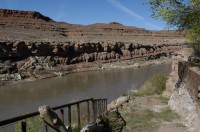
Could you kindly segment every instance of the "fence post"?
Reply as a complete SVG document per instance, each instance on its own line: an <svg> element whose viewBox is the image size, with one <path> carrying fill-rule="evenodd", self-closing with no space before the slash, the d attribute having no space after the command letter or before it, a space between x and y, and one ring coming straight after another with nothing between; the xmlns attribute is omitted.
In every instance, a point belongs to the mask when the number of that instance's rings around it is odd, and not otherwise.
<svg viewBox="0 0 200 132"><path fill-rule="evenodd" d="M101 114L105 113L104 112L104 100L102 98L101 103Z"/></svg>
<svg viewBox="0 0 200 132"><path fill-rule="evenodd" d="M97 120L96 119L96 116L95 103L97 101L93 100L92 99L92 103L93 115L93 121Z"/></svg>
<svg viewBox="0 0 200 132"><path fill-rule="evenodd" d="M90 121L90 108L89 101L87 101L87 113L88 119L87 117L88 124Z"/></svg>
<svg viewBox="0 0 200 132"><path fill-rule="evenodd" d="M71 106L68 106L68 126L72 125L71 124Z"/></svg>
<svg viewBox="0 0 200 132"><path fill-rule="evenodd" d="M106 101L105 107L107 111L107 98L106 100L105 103Z"/></svg>
<svg viewBox="0 0 200 132"><path fill-rule="evenodd" d="M81 126L80 115L80 105L81 104L77 103L77 114L78 126L78 132L80 131L80 126L81 128L80 124Z"/></svg>
<svg viewBox="0 0 200 132"><path fill-rule="evenodd" d="M27 122L23 121L22 120L21 125L22 132L26 132L26 123Z"/></svg>
<svg viewBox="0 0 200 132"><path fill-rule="evenodd" d="M101 115L102 114L101 107L101 103L102 105L101 100L100 98L98 105L98 109L99 111L98 115Z"/></svg>
<svg viewBox="0 0 200 132"><path fill-rule="evenodd" d="M106 99L104 99L104 111L108 110L106 108L107 103L106 105Z"/></svg>

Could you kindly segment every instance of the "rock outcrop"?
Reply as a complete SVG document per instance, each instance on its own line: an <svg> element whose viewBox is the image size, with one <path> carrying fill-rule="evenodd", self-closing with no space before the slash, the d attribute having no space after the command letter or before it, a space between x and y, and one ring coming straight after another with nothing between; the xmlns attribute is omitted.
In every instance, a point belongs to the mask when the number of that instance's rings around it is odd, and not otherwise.
<svg viewBox="0 0 200 132"><path fill-rule="evenodd" d="M189 67L186 61L191 54L191 51L187 51L189 50L187 49L180 52L179 51L178 55L173 58L172 70L173 69L167 82L166 85L167 91L163 94L166 96L170 97L169 104L170 108L176 112L184 121L184 124L190 132L199 132L200 130L200 123L199 119L200 115L199 107L200 109L198 94L198 87L200 84L199 80L200 78L200 74L199 70L193 67Z"/></svg>

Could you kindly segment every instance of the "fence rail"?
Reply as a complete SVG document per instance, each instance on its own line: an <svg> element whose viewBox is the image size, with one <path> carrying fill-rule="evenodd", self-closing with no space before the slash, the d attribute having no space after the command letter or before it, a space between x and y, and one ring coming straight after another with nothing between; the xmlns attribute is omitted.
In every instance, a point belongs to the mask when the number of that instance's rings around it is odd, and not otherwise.
<svg viewBox="0 0 200 132"><path fill-rule="evenodd" d="M66 118L67 125L70 126L72 125L72 119L75 118L74 116L76 116L76 122L77 125L75 130L79 132L81 128L81 125L83 125L82 121L85 121L85 123L89 123L91 121L95 121L97 116L103 114L107 109L107 99L97 99L89 98L91 99L87 99L59 106L57 106L50 109L54 109L52 110L59 112L60 118L65 124L65 120ZM7 132L5 128L5 127L9 127L9 125L11 125L15 124L13 123L19 123L20 121L21 126L20 128L22 132L28 132L27 127L28 127L27 124L26 120L29 119L33 118L39 115L39 112L34 112L28 114L12 118L6 120L0 121L0 131ZM48 132L48 127L45 123L44 130L44 131ZM12 127L12 131L15 131L13 127L13 126Z"/></svg>

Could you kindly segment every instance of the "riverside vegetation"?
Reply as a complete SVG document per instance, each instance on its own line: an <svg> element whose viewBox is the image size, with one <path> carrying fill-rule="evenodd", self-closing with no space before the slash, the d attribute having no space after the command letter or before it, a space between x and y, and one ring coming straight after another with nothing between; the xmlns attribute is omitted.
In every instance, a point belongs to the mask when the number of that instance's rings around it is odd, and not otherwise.
<svg viewBox="0 0 200 132"><path fill-rule="evenodd" d="M137 92L133 92L131 95L131 101L126 106L121 108L120 111L125 120L126 120L127 124L124 130L126 132L131 132L129 131L136 132L159 132L170 131L175 132L179 131L183 132L187 131L184 129L186 129L182 124L181 120L177 114L169 108L167 104L169 99L165 97L162 96L162 94L165 90L165 85L167 78L168 77L162 74L156 74L151 79L147 81L142 85L140 90Z"/></svg>

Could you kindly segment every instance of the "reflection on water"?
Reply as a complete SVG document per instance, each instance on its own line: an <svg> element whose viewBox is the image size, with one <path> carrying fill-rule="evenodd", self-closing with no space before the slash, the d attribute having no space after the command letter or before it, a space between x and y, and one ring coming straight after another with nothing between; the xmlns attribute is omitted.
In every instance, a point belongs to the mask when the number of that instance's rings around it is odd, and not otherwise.
<svg viewBox="0 0 200 132"><path fill-rule="evenodd" d="M64 104L87 98L108 98L109 102L115 99L124 93L137 88L146 80L152 77L153 74L158 73L162 73L169 74L171 69L171 65L167 64L161 65L145 67L142 67L138 69L132 69L134 68L126 69L97 71L93 71L77 73L69 74L61 78L56 78L40 80L39 81L22 83L17 84L0 89L0 120L1 120L15 116L17 116L21 113L24 113L36 111L39 106L44 104L52 106L55 106Z"/></svg>

